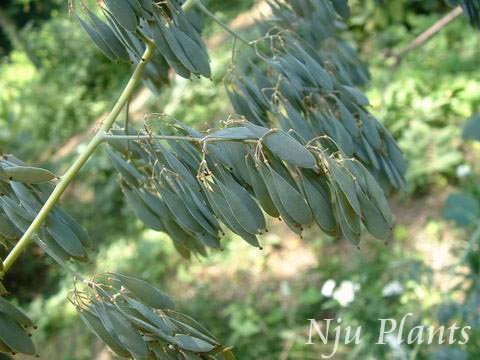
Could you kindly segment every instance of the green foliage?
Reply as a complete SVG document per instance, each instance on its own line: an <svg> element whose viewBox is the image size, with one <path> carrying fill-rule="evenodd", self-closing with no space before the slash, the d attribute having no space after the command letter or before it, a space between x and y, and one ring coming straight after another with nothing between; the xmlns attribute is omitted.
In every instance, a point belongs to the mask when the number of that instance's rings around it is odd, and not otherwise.
<svg viewBox="0 0 480 360"><path fill-rule="evenodd" d="M472 26L480 29L480 2L477 0L446 0L452 6L460 5L462 8L465 15Z"/></svg>
<svg viewBox="0 0 480 360"><path fill-rule="evenodd" d="M479 45L478 33L471 31L465 22L459 21L451 24L421 48L409 54L399 67L391 67L382 55L375 57L372 63L373 83L368 95L371 100L373 111L390 131L403 151L409 165L406 175L408 192L427 193L433 187L440 187L456 181L456 168L465 162L465 155L459 135L466 118L477 111L480 105L480 94L478 69L480 62L475 50ZM365 50L369 53L380 52L386 45L401 48L411 41L415 35L409 35L406 25L392 25L378 37L375 49ZM435 16L410 14L409 20L414 29L425 29L435 21ZM365 45L367 49L371 46Z"/></svg>
<svg viewBox="0 0 480 360"><path fill-rule="evenodd" d="M23 53L17 50L11 54L11 61L0 66L1 79L0 86L0 140L2 151L7 152L15 151L16 155L30 159L34 154L38 158L40 148L42 153L54 151L74 133L85 128L104 111L110 99L110 94L120 86L128 72L128 67L118 65L114 68L95 48L82 32L72 21L63 14L54 16L50 21L42 25L38 31L25 33L25 40L31 47L30 51L35 54L41 64L40 68L34 67ZM110 76L112 70L117 76Z"/></svg>

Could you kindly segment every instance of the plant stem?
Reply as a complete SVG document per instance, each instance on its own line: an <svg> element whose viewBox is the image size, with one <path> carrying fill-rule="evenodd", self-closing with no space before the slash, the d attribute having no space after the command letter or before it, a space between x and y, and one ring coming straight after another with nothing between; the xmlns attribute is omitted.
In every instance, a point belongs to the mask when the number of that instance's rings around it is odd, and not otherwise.
<svg viewBox="0 0 480 360"><path fill-rule="evenodd" d="M196 0L188 0L182 5L182 9L185 11L187 11L194 7L196 4Z"/></svg>
<svg viewBox="0 0 480 360"><path fill-rule="evenodd" d="M227 142L234 141L248 143L258 143L258 140L254 139L239 139L217 138L206 138L208 137L201 138L197 138L186 136L180 136L148 135L119 135L105 134L101 137L103 141L114 140L125 140L129 141L150 140L182 141L195 142L201 144L207 142Z"/></svg>
<svg viewBox="0 0 480 360"><path fill-rule="evenodd" d="M48 215L83 166L91 157L99 145L103 140L103 135L110 129L130 97L136 87L139 83L147 63L153 55L155 47L152 41L147 39L146 44L148 44L141 60L137 66L130 79L116 103L98 131L75 161L60 180L36 217L19 241L8 255L3 264L4 268L4 273L6 273L30 243L34 234L36 234L46 219Z"/></svg>
<svg viewBox="0 0 480 360"><path fill-rule="evenodd" d="M242 36L232 29L226 24L218 17L207 9L200 0L188 0L182 7L184 11L185 11L195 6L214 21L217 23L225 30L235 38L247 45L253 47L251 43Z"/></svg>

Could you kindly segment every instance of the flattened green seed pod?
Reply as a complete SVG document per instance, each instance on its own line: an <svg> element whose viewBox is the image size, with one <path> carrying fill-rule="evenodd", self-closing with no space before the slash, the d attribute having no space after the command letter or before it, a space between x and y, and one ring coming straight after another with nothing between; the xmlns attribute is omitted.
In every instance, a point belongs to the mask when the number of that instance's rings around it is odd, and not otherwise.
<svg viewBox="0 0 480 360"><path fill-rule="evenodd" d="M299 167L312 168L316 168L317 164L313 155L302 145L291 136L286 133L282 130L275 130L277 131L267 134L263 139L263 141L270 151L286 162Z"/></svg>
<svg viewBox="0 0 480 360"><path fill-rule="evenodd" d="M131 32L135 32L137 28L138 24L138 20L136 16L134 11L127 0L104 0L107 7L119 23L121 25L127 30Z"/></svg>
<svg viewBox="0 0 480 360"><path fill-rule="evenodd" d="M0 235L1 235L8 239L14 239L18 237L19 233L18 229L15 226L8 218L6 214L3 214L6 216L4 217L2 212L0 212Z"/></svg>
<svg viewBox="0 0 480 360"><path fill-rule="evenodd" d="M87 8L88 14L91 20L99 34L105 43L116 56L116 57L125 62L129 63L131 62L130 57L125 47L116 35L114 31L110 26L105 23L92 12Z"/></svg>
<svg viewBox="0 0 480 360"><path fill-rule="evenodd" d="M250 244L256 247L260 247L257 237L247 231L241 226L233 215L230 208L228 204L224 198L223 193L218 189L214 192L206 188L204 188L207 197L210 204L221 221L232 231L240 236L246 241ZM221 196L216 193L222 194Z"/></svg>
<svg viewBox="0 0 480 360"><path fill-rule="evenodd" d="M160 24L160 28L170 48L180 63L186 68L193 73L198 73L196 69L189 59L179 41L176 36L176 30L181 31L172 26L168 28Z"/></svg>
<svg viewBox="0 0 480 360"><path fill-rule="evenodd" d="M256 224L258 230L263 230L266 228L266 224L264 216L256 201L252 197L247 190L238 183L232 176L228 174L227 176L224 176L224 183L227 189L231 190L239 199L253 218Z"/></svg>
<svg viewBox="0 0 480 360"><path fill-rule="evenodd" d="M356 103L361 106L369 106L370 104L369 100L361 91L354 87L343 85L342 88L347 91L350 95L352 97L353 97Z"/></svg>
<svg viewBox="0 0 480 360"><path fill-rule="evenodd" d="M215 346L210 344L203 340L192 336L181 334L174 335L175 343L182 349L199 353L205 353L209 352L213 350Z"/></svg>
<svg viewBox="0 0 480 360"><path fill-rule="evenodd" d="M153 12L153 0L138 0L141 4L144 9L150 12Z"/></svg>
<svg viewBox="0 0 480 360"><path fill-rule="evenodd" d="M45 225L47 226L47 230L57 243L69 254L73 257L79 259L86 259L86 253L83 247L81 242L72 230L53 214L51 213L47 218Z"/></svg>
<svg viewBox="0 0 480 360"><path fill-rule="evenodd" d="M224 139L237 140L254 139L258 139L248 128L244 127L229 127L231 128L226 128L218 131L212 132L205 139Z"/></svg>
<svg viewBox="0 0 480 360"><path fill-rule="evenodd" d="M357 192L358 196L362 209L362 221L369 232L375 237L382 240L386 240L390 237L391 233L391 225L387 223L380 211L379 211L371 201L363 192L360 188Z"/></svg>
<svg viewBox="0 0 480 360"><path fill-rule="evenodd" d="M348 211L351 207L345 198L342 192L334 186L333 188L335 195L335 205L336 217L338 220L340 227L340 232L343 237L354 245L358 245L360 242L360 231L356 232L352 230L352 227L360 229L359 219L353 211ZM349 216L348 220L346 216ZM353 224L355 221L355 225Z"/></svg>
<svg viewBox="0 0 480 360"><path fill-rule="evenodd" d="M56 207L53 212L58 214L59 219L68 227L72 230L85 248L92 248L93 245L92 240L83 226L80 224L72 217L69 214L59 207Z"/></svg>
<svg viewBox="0 0 480 360"><path fill-rule="evenodd" d="M3 196L1 197L0 198L0 203L3 203L3 208L6 213L12 222L16 223L15 222L11 215L13 213L12 212L22 219L28 223L29 223L33 220L35 216L28 213L21 205L17 200L12 199L7 196Z"/></svg>
<svg viewBox="0 0 480 360"><path fill-rule="evenodd" d="M10 185L18 199L19 199L21 204L31 216L36 216L41 209L42 205L38 199L33 195L32 190L27 188L26 186L21 183L15 182L12 181Z"/></svg>
<svg viewBox="0 0 480 360"><path fill-rule="evenodd" d="M327 232L331 233L337 228L337 224L334 216L332 212L332 206L330 202L311 182L305 175L301 174L302 183L306 198L311 209L314 217L319 226Z"/></svg>
<svg viewBox="0 0 480 360"><path fill-rule="evenodd" d="M161 222L159 218L152 212L144 201L135 193L131 190L124 186L123 185L122 189L126 197L127 202L130 206L137 217L150 229L158 231L162 231L163 227Z"/></svg>
<svg viewBox="0 0 480 360"><path fill-rule="evenodd" d="M300 235L302 231L302 225L294 220L287 211L283 205L278 192L275 181L274 181L269 169L263 165L259 168L261 176L267 187L269 193L276 208L287 225L293 232Z"/></svg>
<svg viewBox="0 0 480 360"><path fill-rule="evenodd" d="M283 206L292 219L296 222L305 226L309 225L312 221L312 214L305 200L298 190L290 185L290 184L272 169L270 170L271 174L273 178L278 195Z"/></svg>
<svg viewBox="0 0 480 360"><path fill-rule="evenodd" d="M144 340L140 333L135 329L132 325L117 309L113 308L106 308L105 311L113 327L114 332L120 342L134 357L143 358L148 358L148 349ZM105 325L105 323L101 322Z"/></svg>
<svg viewBox="0 0 480 360"><path fill-rule="evenodd" d="M55 259L59 259L64 262L71 260L72 256L63 249L53 238L44 227L40 231L40 239L42 240L36 243L50 256Z"/></svg>
<svg viewBox="0 0 480 360"><path fill-rule="evenodd" d="M335 160L327 157L330 172L333 180L339 187L352 207L355 212L359 215L361 214L361 211L357 196L356 194L354 181L351 174L350 174L337 164Z"/></svg>
<svg viewBox="0 0 480 360"><path fill-rule="evenodd" d="M211 78L211 71L210 64L208 56L202 48L193 40L186 34L182 31L178 29L174 30L174 35L183 49L190 63L193 64L196 73L200 74L207 78Z"/></svg>
<svg viewBox="0 0 480 360"><path fill-rule="evenodd" d="M264 211L271 216L276 218L280 216L279 212L275 206L269 193L266 185L259 173L251 156L248 156L246 160L247 168L248 169L251 182L249 183L252 185L255 196L261 205Z"/></svg>
<svg viewBox="0 0 480 360"><path fill-rule="evenodd" d="M128 276L116 273L112 274L122 282L123 286L133 293L138 299L147 305L154 308L159 309L169 309L174 310L175 306L173 302L168 295L161 291L153 287L144 281Z"/></svg>
<svg viewBox="0 0 480 360"><path fill-rule="evenodd" d="M7 167L3 169L10 181L14 181L23 183L34 184L42 183L50 181L57 177L51 172L47 170L39 168L26 166L18 166L14 167Z"/></svg>
<svg viewBox="0 0 480 360"><path fill-rule="evenodd" d="M165 312L169 319L178 321L189 326L190 327L195 329L206 336L210 339L209 341L215 344L219 343L218 339L208 330L202 325L194 319L182 313L173 310L169 310Z"/></svg>
<svg viewBox="0 0 480 360"><path fill-rule="evenodd" d="M219 182L218 185L221 190L226 201L233 215L239 224L248 232L252 234L257 234L259 231L257 227L257 224L251 213L250 213L245 205L235 193Z"/></svg>
<svg viewBox="0 0 480 360"><path fill-rule="evenodd" d="M31 355L35 355L35 347L32 341L19 324L10 319L7 315L0 314L0 340L4 343L15 352Z"/></svg>
<svg viewBox="0 0 480 360"><path fill-rule="evenodd" d="M130 6L134 11L137 16L140 17L144 16L144 10L141 3L139 0L127 0Z"/></svg>
<svg viewBox="0 0 480 360"><path fill-rule="evenodd" d="M204 231L202 233L206 231L209 234L214 237L214 238L218 236L218 229L213 226L206 218L203 214L203 211L197 207L198 202L192 197L191 193L187 191L188 192L184 192L182 197L187 209L196 221L200 224ZM206 238L201 241L210 239L209 238L205 233ZM204 207L206 211L209 211Z"/></svg>
<svg viewBox="0 0 480 360"><path fill-rule="evenodd" d="M88 23L82 20L79 16L75 14L75 17L81 26L90 38L95 44L102 52L105 56L114 61L118 61L119 57L114 53L97 30L92 26Z"/></svg>
<svg viewBox="0 0 480 360"><path fill-rule="evenodd" d="M195 219L188 210L182 199L180 197L169 190L162 188L160 191L163 198L167 206L175 217L177 222L183 227L187 230L194 233L201 233L204 231L202 227Z"/></svg>
<svg viewBox="0 0 480 360"><path fill-rule="evenodd" d="M79 310L80 317L91 331L99 338L106 343L109 348L116 354L123 357L130 357L131 355L129 351L115 338L109 333L100 320L97 316L93 314L88 310Z"/></svg>
<svg viewBox="0 0 480 360"><path fill-rule="evenodd" d="M0 296L0 312L11 318L16 322L20 324L25 326L32 327L34 326L33 323L26 314L23 313L20 309L13 305L9 302L2 296Z"/></svg>
<svg viewBox="0 0 480 360"><path fill-rule="evenodd" d="M139 173L137 169L127 162L120 156L118 154L107 148L107 153L112 161L114 166L117 170L128 183L133 186L137 186L142 181L143 175Z"/></svg>
<svg viewBox="0 0 480 360"><path fill-rule="evenodd" d="M175 326L169 319L164 316L158 316L155 312L145 305L126 295L122 293L122 298L134 309L145 318L145 320L162 331L168 336L173 335L176 330Z"/></svg>
<svg viewBox="0 0 480 360"><path fill-rule="evenodd" d="M30 226L31 220L28 220L21 216L14 210L5 202L4 203L4 198L0 198L0 204L3 205L3 210L7 216L9 221L16 226L21 233L25 232L28 228Z"/></svg>
<svg viewBox="0 0 480 360"><path fill-rule="evenodd" d="M345 20L349 18L351 14L349 6L347 0L332 0L331 2L334 7L336 12Z"/></svg>

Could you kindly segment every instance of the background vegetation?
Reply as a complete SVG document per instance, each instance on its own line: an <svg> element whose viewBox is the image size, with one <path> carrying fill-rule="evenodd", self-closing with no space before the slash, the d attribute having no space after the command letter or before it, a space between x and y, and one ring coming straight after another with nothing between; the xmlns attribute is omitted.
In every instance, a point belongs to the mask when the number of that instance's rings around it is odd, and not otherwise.
<svg viewBox="0 0 480 360"><path fill-rule="evenodd" d="M297 238L281 224L272 224L273 231L264 237L264 251L256 250L240 241L231 241L224 251L200 260L182 261L164 235L144 230L124 203L111 165L101 152L87 166L64 200L65 207L86 225L98 247L98 253L88 266L92 273L109 269L137 275L160 287L177 299L182 311L193 315L227 343L233 345L240 359L317 359L319 353L329 351L323 345L305 346L309 318L341 317L344 323L365 328L362 346L342 348L336 358L398 359L477 359L480 355L480 252L480 141L462 139L462 129L467 119L480 111L480 34L472 29L464 18L458 18L424 46L406 56L398 67L385 56L387 49L400 49L451 9L442 0L350 0L353 14L345 34L357 48L370 67L372 80L367 89L375 115L385 123L397 140L409 163L407 190L393 197L392 206L397 219L393 242L388 247L374 241L365 241L360 252L346 242L333 240L310 230L303 240ZM114 64L100 54L68 15L64 1L9 0L0 4L0 151L14 153L25 160L61 172L75 153L69 146L72 136L92 132L90 125L108 109L124 83L130 70L128 66ZM39 327L34 336L43 357L53 359L108 359L107 351L86 330L64 298L71 279L37 249L23 256L6 280L6 286L29 311ZM200 128L225 118L229 112L222 81L229 60L231 43L217 26L209 23L205 32L212 49L214 79L189 81L175 78L159 97L140 96L143 107L132 110L132 117L140 121L146 112L166 112ZM378 335L378 318L400 318L410 311L416 315L407 324L408 330L416 325L437 326L454 322L473 327L470 343L463 346L409 346L391 341L388 346L370 346ZM255 0L228 2L211 0L206 2L210 9L248 34ZM333 293L328 291L329 279L336 281ZM100 216L107 221L100 223L94 220Z"/></svg>

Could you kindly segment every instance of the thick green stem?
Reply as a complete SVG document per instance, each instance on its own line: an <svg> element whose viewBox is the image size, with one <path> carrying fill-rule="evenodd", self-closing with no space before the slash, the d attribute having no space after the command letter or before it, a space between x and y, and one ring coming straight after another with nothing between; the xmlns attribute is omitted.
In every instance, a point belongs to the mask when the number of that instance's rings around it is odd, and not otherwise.
<svg viewBox="0 0 480 360"><path fill-rule="evenodd" d="M46 219L48 215L83 166L91 157L99 145L103 140L103 135L110 129L141 79L142 75L147 63L153 55L155 47L152 41L147 41L147 47L143 56L118 100L98 131L75 161L60 180L50 196L30 226L9 254L3 264L5 274L30 243L34 234L36 234Z"/></svg>

